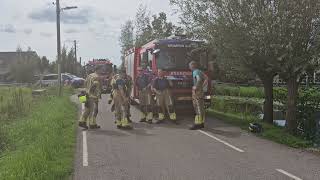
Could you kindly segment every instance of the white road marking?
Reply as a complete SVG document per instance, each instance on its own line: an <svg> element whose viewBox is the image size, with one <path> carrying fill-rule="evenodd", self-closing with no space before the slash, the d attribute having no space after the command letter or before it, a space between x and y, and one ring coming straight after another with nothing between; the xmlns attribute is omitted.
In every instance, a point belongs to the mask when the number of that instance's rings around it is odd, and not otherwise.
<svg viewBox="0 0 320 180"><path fill-rule="evenodd" d="M82 135L83 133L83 166L86 167L88 166L88 153L87 138L87 131L83 131Z"/></svg>
<svg viewBox="0 0 320 180"><path fill-rule="evenodd" d="M277 171L295 180L302 180L302 179L285 171L281 169L276 169Z"/></svg>
<svg viewBox="0 0 320 180"><path fill-rule="evenodd" d="M245 151L241 149L234 146L229 143L222 140L204 131L200 130L198 130L199 132L205 135L207 135L207 136L212 138L221 143L222 143L227 146L239 152L243 153Z"/></svg>

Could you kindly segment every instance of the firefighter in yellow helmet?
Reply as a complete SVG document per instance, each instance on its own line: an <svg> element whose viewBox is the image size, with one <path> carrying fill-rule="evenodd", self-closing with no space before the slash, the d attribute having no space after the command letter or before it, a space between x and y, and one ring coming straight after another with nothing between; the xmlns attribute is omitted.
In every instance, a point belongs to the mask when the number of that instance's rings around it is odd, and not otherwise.
<svg viewBox="0 0 320 180"><path fill-rule="evenodd" d="M115 108L115 115L117 128L122 129L132 129L132 127L130 119L130 100L131 86L132 82L131 78L126 75L126 71L122 69L119 74L114 76L111 83L112 86L113 100Z"/></svg>
<svg viewBox="0 0 320 180"><path fill-rule="evenodd" d="M189 64L189 68L191 69L192 73L193 80L192 95L192 99L195 112L195 121L194 125L189 129L191 130L195 130L204 128L205 118L204 98L204 90L203 90L206 80L207 82L207 77L199 68L199 63L195 61L191 61Z"/></svg>
<svg viewBox="0 0 320 180"><path fill-rule="evenodd" d="M176 119L176 115L174 107L174 103L170 92L170 88L172 87L172 82L168 80L165 76L165 72L163 70L159 70L158 72L158 76L153 80L152 87L153 92L155 92L156 96L156 101L158 112L158 120L156 123L158 124L163 122L165 118L166 114L168 114L171 121L177 124Z"/></svg>
<svg viewBox="0 0 320 180"><path fill-rule="evenodd" d="M98 111L99 99L101 99L101 85L99 81L99 73L101 72L101 68L100 67L96 67L95 72L87 76L85 83L86 91L86 96L85 109L79 123L79 126L88 129L88 125L87 125L89 122L89 128L92 129L99 129L100 127L96 122L96 118L98 114Z"/></svg>

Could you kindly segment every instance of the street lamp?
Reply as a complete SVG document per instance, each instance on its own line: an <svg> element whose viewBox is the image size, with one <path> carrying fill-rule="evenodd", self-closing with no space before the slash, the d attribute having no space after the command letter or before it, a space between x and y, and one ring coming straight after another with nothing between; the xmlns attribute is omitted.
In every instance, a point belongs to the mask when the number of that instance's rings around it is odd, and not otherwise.
<svg viewBox="0 0 320 180"><path fill-rule="evenodd" d="M56 15L57 33L57 55L58 73L58 95L61 96L62 94L62 88L61 71L61 45L60 28L60 13L65 10L68 10L77 8L77 6L69 6L71 7L60 8L60 0L56 0Z"/></svg>

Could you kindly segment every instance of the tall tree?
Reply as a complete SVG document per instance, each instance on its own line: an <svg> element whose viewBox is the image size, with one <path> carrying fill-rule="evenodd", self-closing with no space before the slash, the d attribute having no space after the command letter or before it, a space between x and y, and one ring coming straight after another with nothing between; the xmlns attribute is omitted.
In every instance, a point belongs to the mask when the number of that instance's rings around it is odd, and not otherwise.
<svg viewBox="0 0 320 180"><path fill-rule="evenodd" d="M67 59L66 66L65 68L66 72L74 74L76 74L76 63L74 50L72 47L67 54Z"/></svg>
<svg viewBox="0 0 320 180"><path fill-rule="evenodd" d="M50 63L46 56L43 56L39 62L38 66L38 70L39 69L41 74L42 74L47 71L49 71L49 65Z"/></svg>
<svg viewBox="0 0 320 180"><path fill-rule="evenodd" d="M132 21L130 20L129 20L125 22L126 23L122 25L121 30L121 34L119 40L120 45L121 49L121 60L124 61L124 56L126 51L134 47L134 25Z"/></svg>
<svg viewBox="0 0 320 180"><path fill-rule="evenodd" d="M264 117L265 121L273 123L273 78L278 70L277 57L273 52L277 49L271 44L274 34L272 21L273 19L272 10L268 8L267 0L257 1L253 1L245 0L241 1L227 0L205 1L187 0L174 0L171 2L178 4L182 11L182 22L184 22L188 30L193 32L195 36L208 40L215 50L219 59L223 59L223 61L231 61L232 63L226 63L226 65L231 64L240 63L258 75L264 85L265 92Z"/></svg>
<svg viewBox="0 0 320 180"><path fill-rule="evenodd" d="M227 57L232 57L239 60L258 75L264 84L266 97L265 110L265 118L268 122L272 122L272 80L275 74L280 73L287 80L288 94L287 110L286 119L288 123L289 130L294 133L297 129L296 112L296 106L299 76L312 61L318 57L316 51L319 38L318 23L319 22L320 2L313 0L294 0L288 1L266 0L257 1L245 0L223 0L207 1L185 0L171 0L172 3L178 4L182 11L182 20L191 31L215 44L218 54Z"/></svg>
<svg viewBox="0 0 320 180"><path fill-rule="evenodd" d="M166 13L162 12L157 16L158 15L153 15L152 17L153 19L151 23L152 27L153 35L152 34L153 39L161 39L169 36L172 35L173 31L174 31L175 27L172 22L168 22Z"/></svg>
<svg viewBox="0 0 320 180"><path fill-rule="evenodd" d="M138 9L136 14L135 21L135 44L138 48L139 47L145 44L151 40L152 40L152 28L150 22L150 13L147 9L147 7L141 4Z"/></svg>
<svg viewBox="0 0 320 180"><path fill-rule="evenodd" d="M292 0L290 1L281 1L277 2L277 23L280 42L281 42L281 50L282 56L278 58L281 64L280 75L287 81L288 95L286 118L288 123L288 127L291 132L295 133L297 129L296 110L298 91L300 76L310 64L313 64L319 60L320 34L319 24L320 10L320 2L315 0Z"/></svg>
<svg viewBox="0 0 320 180"><path fill-rule="evenodd" d="M66 72L67 60L67 47L65 46L64 45L61 51L61 72L64 72L62 73Z"/></svg>

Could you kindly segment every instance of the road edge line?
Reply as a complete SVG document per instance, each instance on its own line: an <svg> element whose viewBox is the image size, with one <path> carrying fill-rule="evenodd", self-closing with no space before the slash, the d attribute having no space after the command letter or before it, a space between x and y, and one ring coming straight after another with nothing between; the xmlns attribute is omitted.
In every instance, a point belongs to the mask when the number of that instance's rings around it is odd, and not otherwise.
<svg viewBox="0 0 320 180"><path fill-rule="evenodd" d="M203 134L208 136L209 137L210 137L223 144L241 153L244 153L245 151L241 149L236 147L236 146L231 145L231 144L216 137L202 130L199 130L197 131Z"/></svg>
<svg viewBox="0 0 320 180"><path fill-rule="evenodd" d="M276 169L276 171L277 171L295 180L302 180L302 179L284 170L280 169Z"/></svg>
<svg viewBox="0 0 320 180"><path fill-rule="evenodd" d="M87 138L87 132L85 131L82 132L83 136L83 166L86 167L88 166L88 153Z"/></svg>

